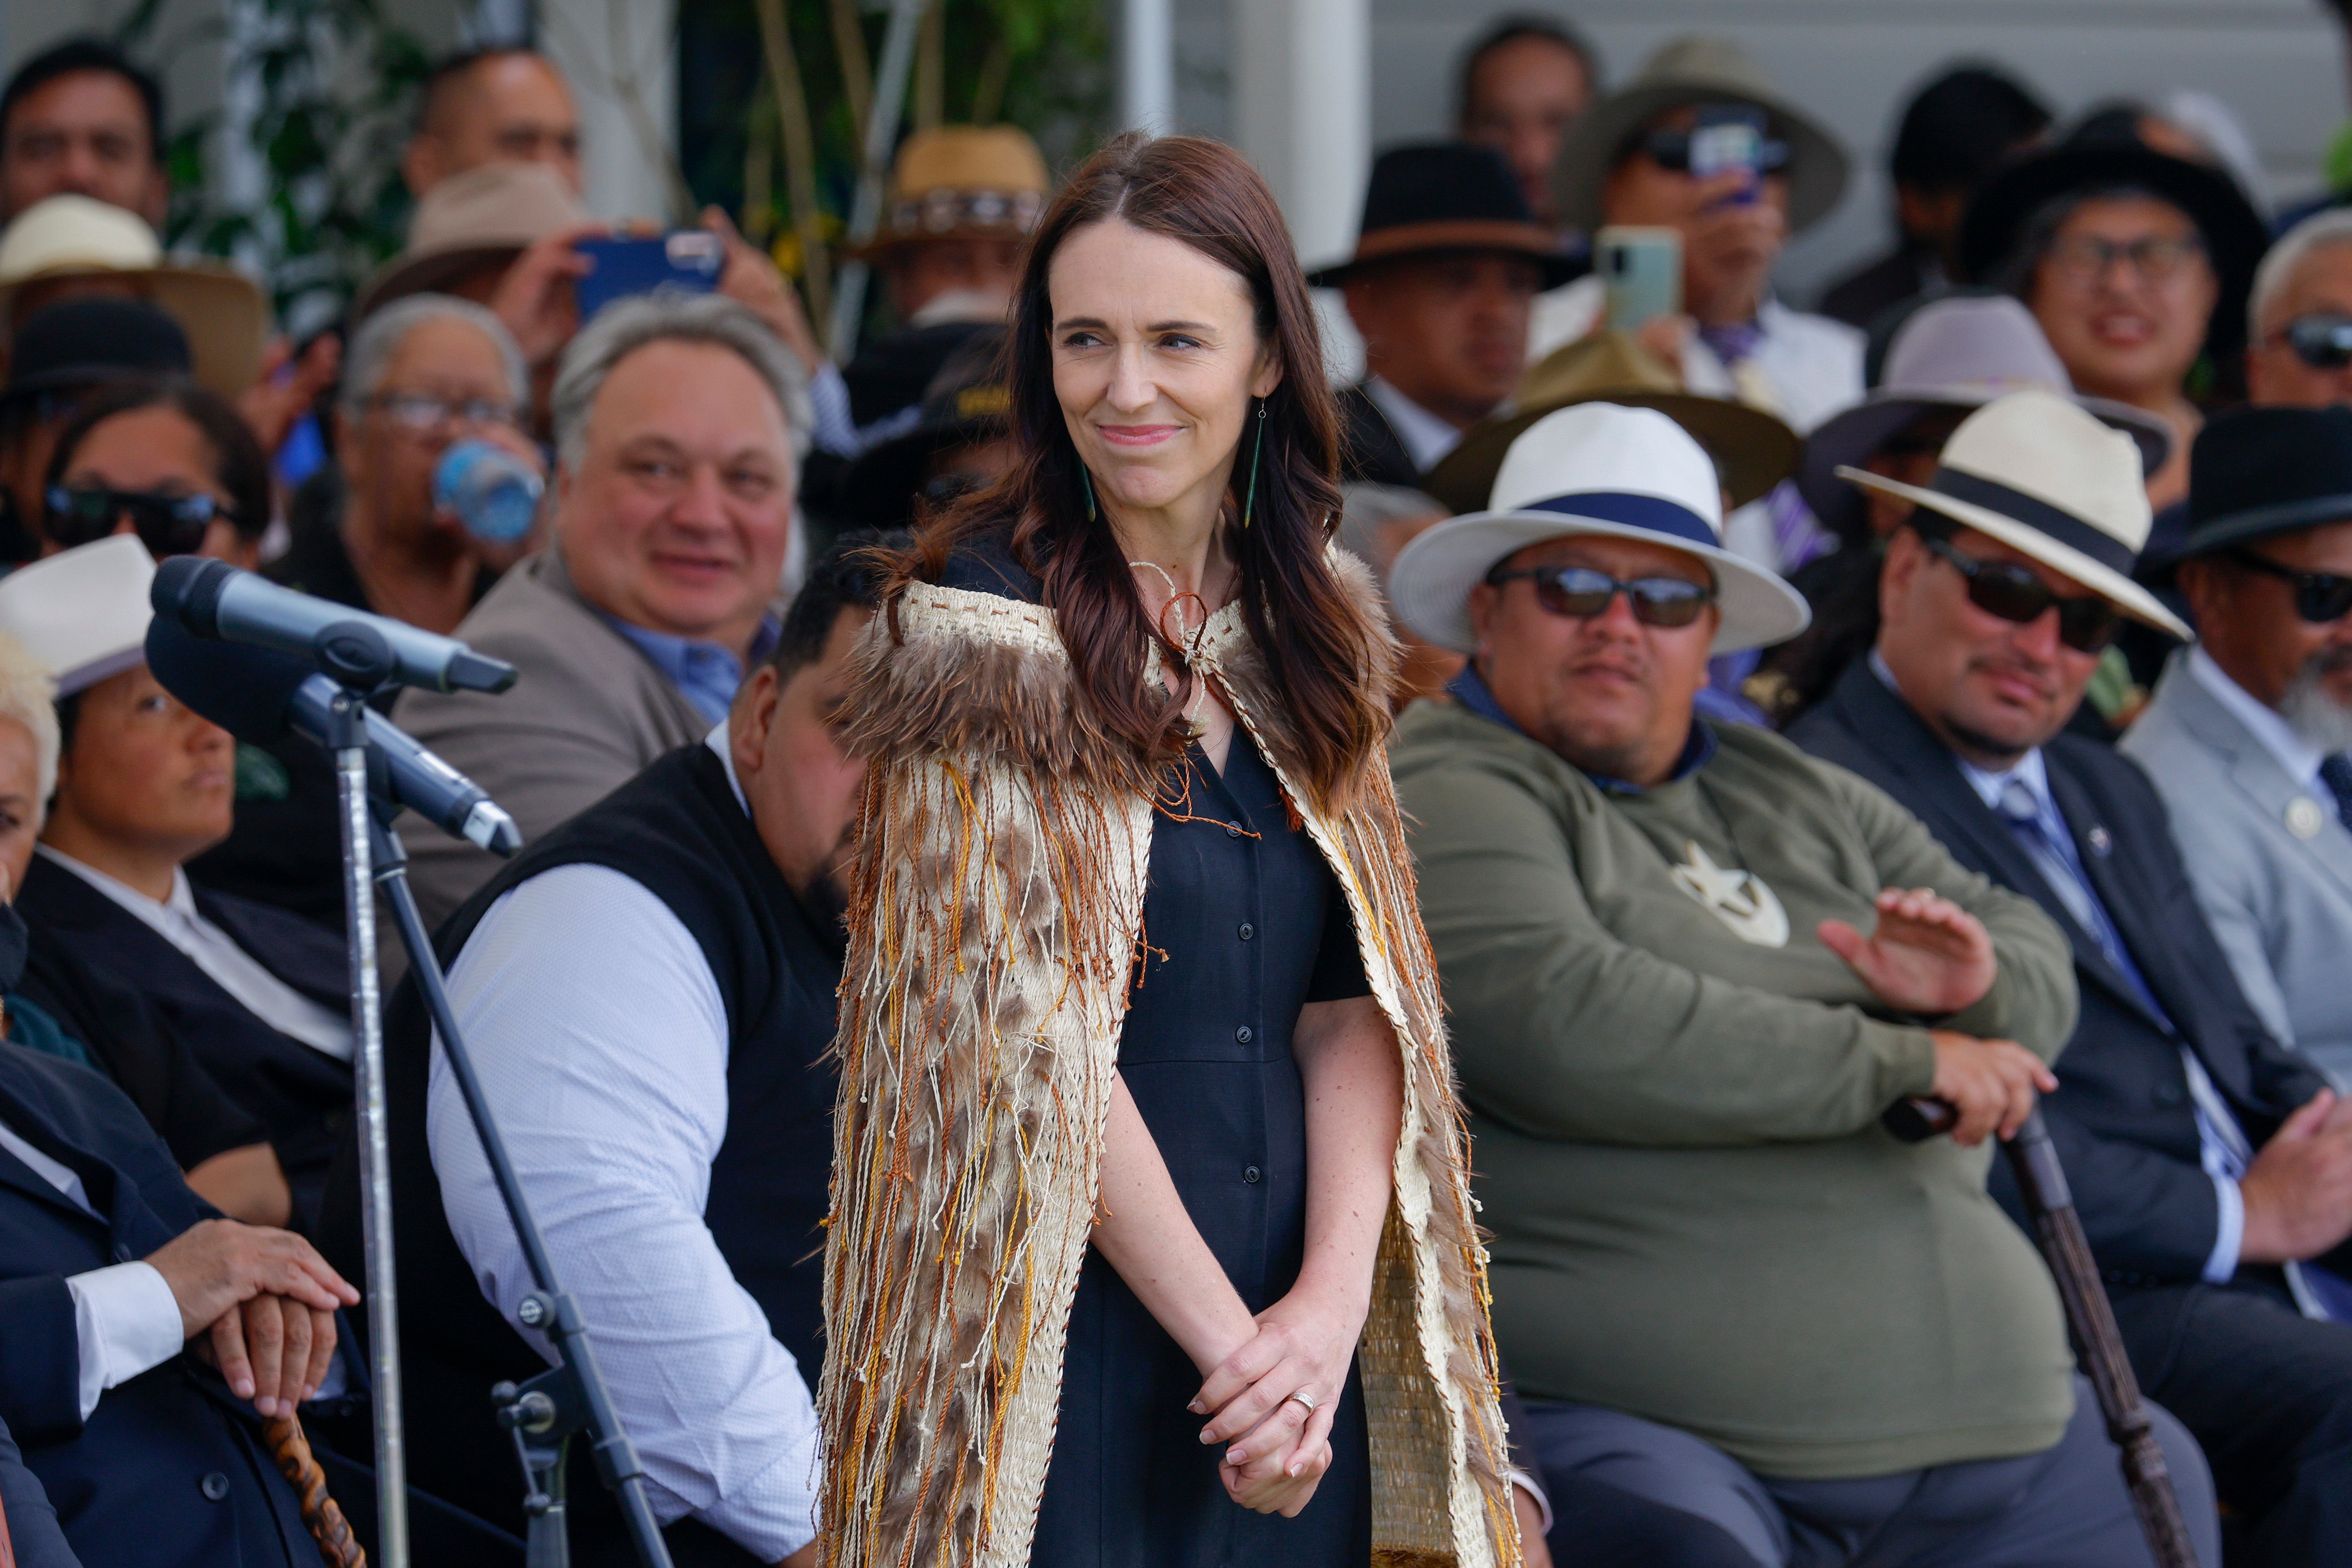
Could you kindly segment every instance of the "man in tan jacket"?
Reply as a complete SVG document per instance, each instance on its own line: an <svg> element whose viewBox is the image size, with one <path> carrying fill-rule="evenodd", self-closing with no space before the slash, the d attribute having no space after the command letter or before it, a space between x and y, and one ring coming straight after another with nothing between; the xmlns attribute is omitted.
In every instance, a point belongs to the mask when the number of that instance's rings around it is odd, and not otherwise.
<svg viewBox="0 0 2352 1568"><path fill-rule="evenodd" d="M477 651L514 663L521 677L503 696L409 691L395 709L396 721L490 793L533 840L613 790L666 752L697 740L721 722L745 668L773 643L793 523L796 470L811 425L805 379L796 360L750 310L720 296L635 300L610 307L572 342L554 387L553 412L558 457L550 546L506 575L457 630ZM428 927L447 916L498 865L488 853L413 822L404 834L415 891Z"/></svg>

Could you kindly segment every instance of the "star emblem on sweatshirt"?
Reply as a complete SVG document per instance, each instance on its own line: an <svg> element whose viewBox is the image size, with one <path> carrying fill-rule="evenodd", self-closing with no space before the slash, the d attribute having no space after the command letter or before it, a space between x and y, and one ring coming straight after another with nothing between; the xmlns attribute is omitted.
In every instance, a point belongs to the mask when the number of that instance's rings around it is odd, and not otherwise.
<svg viewBox="0 0 2352 1568"><path fill-rule="evenodd" d="M1767 884L1747 870L1719 867L1696 841L1685 841L1685 861L1670 865L1670 873L1676 886L1710 911L1741 940L1758 945L1779 948L1786 945L1790 929L1783 906Z"/></svg>

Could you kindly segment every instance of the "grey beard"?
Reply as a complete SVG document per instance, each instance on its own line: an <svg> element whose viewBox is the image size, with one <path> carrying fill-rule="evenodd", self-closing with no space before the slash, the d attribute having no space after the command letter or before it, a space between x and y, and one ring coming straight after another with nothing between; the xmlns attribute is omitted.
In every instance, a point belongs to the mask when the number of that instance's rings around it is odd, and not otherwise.
<svg viewBox="0 0 2352 1568"><path fill-rule="evenodd" d="M2280 700L2279 711L2299 738L2321 752L2329 754L2352 749L2352 710L2333 697L2322 683L2331 665L2344 662L2344 655L2324 651L2308 659L2297 672Z"/></svg>

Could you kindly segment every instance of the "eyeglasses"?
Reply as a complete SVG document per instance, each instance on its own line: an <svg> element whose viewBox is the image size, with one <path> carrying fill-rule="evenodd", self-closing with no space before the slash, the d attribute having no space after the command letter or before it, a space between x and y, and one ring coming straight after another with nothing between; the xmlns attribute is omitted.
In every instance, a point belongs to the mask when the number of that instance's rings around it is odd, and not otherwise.
<svg viewBox="0 0 2352 1568"><path fill-rule="evenodd" d="M513 404L479 399L451 400L429 394L394 393L381 395L371 400L373 406L382 409L394 423L415 434L427 434L454 420L478 426L513 426L519 414Z"/></svg>
<svg viewBox="0 0 2352 1568"><path fill-rule="evenodd" d="M58 487L47 489L45 530L51 541L67 549L111 535L121 520L128 516L137 535L157 558L197 552L213 520L237 522L235 512L209 494L178 494L117 490L102 487Z"/></svg>
<svg viewBox="0 0 2352 1568"><path fill-rule="evenodd" d="M2317 370L2336 371L2352 363L2352 317L2332 313L2315 313L2296 318L2272 337L2273 342L2282 342L2305 364Z"/></svg>
<svg viewBox="0 0 2352 1568"><path fill-rule="evenodd" d="M1691 149L1695 133L1692 130L1659 129L1639 138L1638 148L1661 168L1673 173L1689 174L1692 169ZM1755 173L1767 174L1780 170L1788 162L1789 151L1786 142L1769 138L1759 138L1755 143Z"/></svg>
<svg viewBox="0 0 2352 1568"><path fill-rule="evenodd" d="M1533 580L1538 603L1549 613L1567 618L1587 619L1604 614L1614 598L1622 592L1636 620L1649 626L1677 628L1690 626L1717 596L1715 587L1673 577L1651 576L1621 581L1601 572L1573 566L1532 568L1492 574L1486 581L1497 586L1520 578Z"/></svg>
<svg viewBox="0 0 2352 1568"><path fill-rule="evenodd" d="M2312 624L2331 624L2352 613L2352 576L2298 571L2246 549L2227 551L2229 558L2241 566L2292 584L2295 591L2295 607L2300 619Z"/></svg>
<svg viewBox="0 0 2352 1568"><path fill-rule="evenodd" d="M2093 236L2078 236L2053 243L2046 254L2054 269L2073 283L2090 283L2103 278L2118 260L2127 263L2130 270L2147 282L2161 284L2174 280L2206 252L2199 238L2148 236L2121 243Z"/></svg>
<svg viewBox="0 0 2352 1568"><path fill-rule="evenodd" d="M1927 550L1952 566L1966 580L1968 599L1977 607L2007 621L2029 626L2054 606L2058 613L2058 637L2066 647L2089 655L2102 652L2120 630L2121 616L2107 600L2095 595L2061 599L2034 572L2016 563L1980 561L1964 554L1942 540L1921 535Z"/></svg>

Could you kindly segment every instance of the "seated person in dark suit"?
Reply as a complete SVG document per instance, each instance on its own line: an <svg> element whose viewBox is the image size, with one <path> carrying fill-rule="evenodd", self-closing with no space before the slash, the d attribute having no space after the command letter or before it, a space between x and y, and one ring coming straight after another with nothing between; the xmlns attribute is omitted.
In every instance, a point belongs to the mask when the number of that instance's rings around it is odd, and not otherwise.
<svg viewBox="0 0 2352 1568"><path fill-rule="evenodd" d="M122 1088L171 1149L195 1193L232 1217L259 1225L283 1225L291 1208L289 1186L259 1121L231 1101L138 993L99 977L70 947L45 930L33 931L26 972L36 977L3 997L7 1039L97 1069ZM9 901L25 879L54 784L59 744L49 676L19 644L0 636L0 902ZM62 1009L54 1013L24 994L24 984L39 989Z"/></svg>
<svg viewBox="0 0 2352 1568"><path fill-rule="evenodd" d="M822 1233L832 1172L835 1005L844 944L835 873L855 825L862 763L844 756L828 726L877 587L853 555L871 536L851 536L811 570L769 657L747 678L727 719L532 846L471 898L436 935L456 1015L562 1282L593 1327L599 1364L646 1467L653 1507L682 1565L813 1561L819 1448L812 1394L823 1360ZM417 1484L494 1522L522 1528L511 1443L490 1421L486 1389L545 1369L544 1340L517 1325L530 1276L443 1054L433 1052L414 984L400 988L386 1024L401 1291L436 1310L402 1312L406 1405L415 1430L435 1435L410 1453ZM633 1561L614 1508L576 1447L570 1485L575 1560L583 1568ZM330 1256L363 1267L354 1160L347 1152L331 1184L321 1243Z"/></svg>
<svg viewBox="0 0 2352 1568"><path fill-rule="evenodd" d="M93 1072L13 1045L0 1044L0 1415L48 1497L68 1541L85 1563L227 1568L316 1563L318 1552L252 1417L289 1412L327 1379L336 1339L334 1311L358 1296L299 1236L222 1219L183 1182L170 1153L121 1092ZM0 974L14 976L25 952L22 924L0 910Z"/></svg>
<svg viewBox="0 0 2352 1568"><path fill-rule="evenodd" d="M0 580L0 631L16 636L57 679L62 747L49 816L16 900L25 917L70 950L100 981L139 994L236 1104L261 1120L292 1189L294 1225L308 1227L352 1098L344 945L318 926L284 911L192 888L181 864L226 836L231 825L234 746L226 732L194 715L163 691L142 662L152 563L138 538L117 534L51 557ZM37 1005L61 1018L90 1005L50 973L29 977L25 990Z"/></svg>
<svg viewBox="0 0 2352 1568"><path fill-rule="evenodd" d="M18 1568L81 1568L58 1524L56 1512L39 1481L25 1465L21 1453L4 1423L0 1423L0 1542L5 1542L9 1555L4 1559Z"/></svg>
<svg viewBox="0 0 2352 1568"><path fill-rule="evenodd" d="M1577 268L1532 215L1507 163L1490 148L1454 143L1399 147L1381 154L1370 175L1358 244L1352 258L1310 275L1311 285L1343 289L1349 312L1365 343L1366 377L1336 395L1343 429L1343 479L1413 487L1452 450L1468 428L1509 404L1526 366L1529 325L1537 292L1567 280Z"/></svg>
<svg viewBox="0 0 2352 1568"><path fill-rule="evenodd" d="M2267 1034L2200 909L2157 791L2135 764L2104 745L2063 732L2123 615L2181 637L2188 631L2129 576L2151 522L2134 443L2059 396L2028 390L1990 404L1961 424L1921 487L1843 469L1856 482L1893 490L1918 507L1887 548L1877 644L1791 733L1816 754L1860 773L1917 815L1962 863L2039 903L2068 936L2082 1006L2045 1112L2139 1379L2204 1445L2221 1496L2250 1524L2255 1564L2352 1563L2352 1293L2335 1274L2352 1266L2352 1116L2308 1062ZM2005 1164L1992 1176L1996 1196L2021 1212Z"/></svg>

